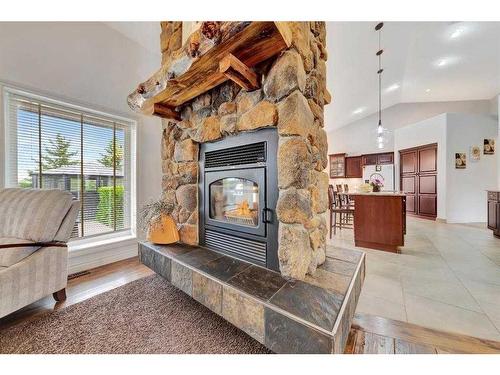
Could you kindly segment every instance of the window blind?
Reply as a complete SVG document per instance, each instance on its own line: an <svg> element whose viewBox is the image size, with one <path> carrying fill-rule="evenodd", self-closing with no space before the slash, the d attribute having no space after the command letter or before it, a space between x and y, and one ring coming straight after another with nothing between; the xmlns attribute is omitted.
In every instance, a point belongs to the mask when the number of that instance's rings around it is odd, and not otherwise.
<svg viewBox="0 0 500 375"><path fill-rule="evenodd" d="M122 230L131 229L131 123L109 116L97 115L90 111L77 110L72 107L6 91L5 95L7 148L6 157L6 185L27 188L46 188L66 190L71 192L75 198L81 200L81 211L73 232L73 237L88 237Z"/></svg>

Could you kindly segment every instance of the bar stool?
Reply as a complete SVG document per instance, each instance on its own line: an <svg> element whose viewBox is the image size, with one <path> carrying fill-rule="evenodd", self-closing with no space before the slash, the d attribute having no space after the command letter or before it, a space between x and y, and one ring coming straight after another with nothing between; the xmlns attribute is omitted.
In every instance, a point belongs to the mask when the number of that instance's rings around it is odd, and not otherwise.
<svg viewBox="0 0 500 375"><path fill-rule="evenodd" d="M330 221L330 240L332 237L332 228L335 235L337 226L340 230L343 228L353 229L353 224L350 223L350 218L353 218L354 211L354 207L346 206L342 204L340 196L334 189L333 185L329 185L328 192L329 199ZM337 224L337 214L339 214L339 221Z"/></svg>

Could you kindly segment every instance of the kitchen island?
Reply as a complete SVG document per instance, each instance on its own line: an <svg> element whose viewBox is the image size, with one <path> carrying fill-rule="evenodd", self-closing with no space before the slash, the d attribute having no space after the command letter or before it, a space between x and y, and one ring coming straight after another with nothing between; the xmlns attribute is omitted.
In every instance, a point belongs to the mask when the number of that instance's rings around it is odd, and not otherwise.
<svg viewBox="0 0 500 375"><path fill-rule="evenodd" d="M354 193L348 194L353 198L355 203L354 218L354 234L355 246L363 247L392 252L399 252L398 247L404 245L404 237L406 230L405 194L396 192L378 192L376 193Z"/></svg>

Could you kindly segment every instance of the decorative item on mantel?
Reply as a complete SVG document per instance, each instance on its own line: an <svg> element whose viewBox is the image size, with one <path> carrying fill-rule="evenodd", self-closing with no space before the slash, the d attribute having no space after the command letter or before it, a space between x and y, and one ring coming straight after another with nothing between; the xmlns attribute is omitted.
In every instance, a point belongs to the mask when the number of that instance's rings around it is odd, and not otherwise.
<svg viewBox="0 0 500 375"><path fill-rule="evenodd" d="M180 241L179 233L176 225L171 215L174 209L174 205L160 198L159 200L148 203L141 209L138 218L138 223L142 230L148 233L148 240L153 243L158 244L170 244Z"/></svg>

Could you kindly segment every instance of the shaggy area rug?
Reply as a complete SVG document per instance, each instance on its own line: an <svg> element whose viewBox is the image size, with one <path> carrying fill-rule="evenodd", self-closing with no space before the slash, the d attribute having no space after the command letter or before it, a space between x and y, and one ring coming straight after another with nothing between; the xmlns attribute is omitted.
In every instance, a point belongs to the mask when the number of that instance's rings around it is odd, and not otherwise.
<svg viewBox="0 0 500 375"><path fill-rule="evenodd" d="M191 353L270 353L267 349L256 341L177 289L159 276L154 275L133 282L66 308L45 314L31 321L24 322L0 332L0 353Z"/></svg>

